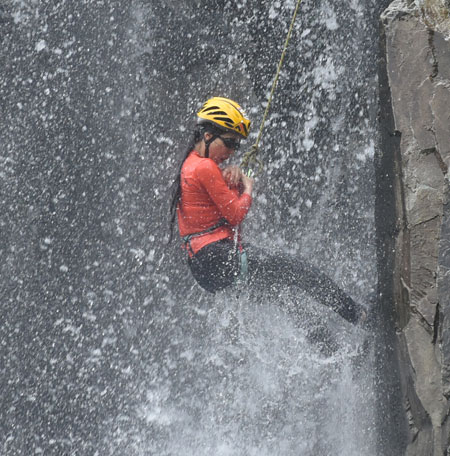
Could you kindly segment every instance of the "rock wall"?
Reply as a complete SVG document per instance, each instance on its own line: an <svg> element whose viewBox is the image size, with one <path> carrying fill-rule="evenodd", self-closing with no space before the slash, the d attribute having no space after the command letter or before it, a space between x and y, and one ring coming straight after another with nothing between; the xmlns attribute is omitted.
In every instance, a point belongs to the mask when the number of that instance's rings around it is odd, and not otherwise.
<svg viewBox="0 0 450 456"><path fill-rule="evenodd" d="M448 11L444 0L418 2L395 0L381 15L382 56L380 63L381 107L380 113L381 133L381 146L377 160L378 196L377 213L380 244L379 255L380 289L387 307L393 303L396 334L395 352L399 365L405 415L408 420L408 442L405 455L449 455L450 337L450 229L448 193L448 168L450 160L450 53Z"/></svg>

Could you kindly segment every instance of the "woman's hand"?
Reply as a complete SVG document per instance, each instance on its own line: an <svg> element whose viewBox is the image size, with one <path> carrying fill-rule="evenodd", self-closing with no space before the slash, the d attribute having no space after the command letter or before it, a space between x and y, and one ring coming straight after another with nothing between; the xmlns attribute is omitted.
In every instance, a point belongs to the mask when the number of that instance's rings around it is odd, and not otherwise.
<svg viewBox="0 0 450 456"><path fill-rule="evenodd" d="M247 176L243 173L241 175L241 181L244 189L243 192L248 194L251 196L252 194L254 179Z"/></svg>
<svg viewBox="0 0 450 456"><path fill-rule="evenodd" d="M236 165L231 165L222 170L222 174L225 181L230 188L233 188L238 187L241 182L243 174L240 168Z"/></svg>
<svg viewBox="0 0 450 456"><path fill-rule="evenodd" d="M254 180L251 178L245 175L239 167L235 165L232 165L225 168L222 172L223 177L225 181L230 188L239 188L239 193L246 193L252 195L253 186Z"/></svg>

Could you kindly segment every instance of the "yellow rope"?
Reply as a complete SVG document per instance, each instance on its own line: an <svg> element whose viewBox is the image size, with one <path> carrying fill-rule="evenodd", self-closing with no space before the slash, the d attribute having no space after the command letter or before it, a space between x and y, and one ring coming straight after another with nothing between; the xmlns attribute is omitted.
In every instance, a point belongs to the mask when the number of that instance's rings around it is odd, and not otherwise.
<svg viewBox="0 0 450 456"><path fill-rule="evenodd" d="M272 100L285 56L291 36L298 11L302 0L298 0L293 16L287 36L285 41L284 46L275 77L264 114L256 141L252 146L250 150L245 153L241 163L241 168L248 168L251 163L257 164L258 168L258 173L262 172L263 168L263 163L257 156L259 149L259 144Z"/></svg>

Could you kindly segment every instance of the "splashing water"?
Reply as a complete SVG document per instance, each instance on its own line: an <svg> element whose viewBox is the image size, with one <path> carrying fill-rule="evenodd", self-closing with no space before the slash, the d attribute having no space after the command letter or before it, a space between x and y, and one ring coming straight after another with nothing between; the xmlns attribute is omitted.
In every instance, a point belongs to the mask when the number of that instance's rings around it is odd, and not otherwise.
<svg viewBox="0 0 450 456"><path fill-rule="evenodd" d="M327 332L311 302L308 311L299 311L296 317L288 316L267 300L257 302L244 291L238 298L223 294L214 300L214 306L208 310L188 303L176 323L178 329L166 348L163 359L154 358L147 378L140 388L145 392L142 403L136 408L132 430L117 423L108 423L108 428L123 430L114 435L110 451L114 448L133 449L135 454L232 455L271 455L344 454L349 455L374 454L372 375L370 371L371 355L366 352L362 358L359 348L361 335L351 328L345 328L339 320L328 314L328 323L333 322L333 331ZM308 303L308 297L301 296L290 303L294 306ZM312 340L312 333L321 335L320 339ZM287 302L290 296L279 296Z"/></svg>

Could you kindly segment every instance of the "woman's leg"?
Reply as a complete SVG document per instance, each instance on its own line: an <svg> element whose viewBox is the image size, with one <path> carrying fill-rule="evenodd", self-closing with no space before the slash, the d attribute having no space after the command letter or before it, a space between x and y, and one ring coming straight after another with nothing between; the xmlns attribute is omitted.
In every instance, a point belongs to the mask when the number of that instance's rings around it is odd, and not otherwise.
<svg viewBox="0 0 450 456"><path fill-rule="evenodd" d="M206 245L191 258L188 261L192 274L200 286L209 292L214 293L227 287L233 284L239 274L239 258L233 241L226 239Z"/></svg>
<svg viewBox="0 0 450 456"><path fill-rule="evenodd" d="M250 245L244 246L248 256L248 275L249 283L253 285L265 287L273 285L293 286L298 287L306 292L312 297L336 312L342 317L352 323L358 322L361 318L364 312L363 308L358 304L347 294L331 279L314 266L299 258L280 253L276 255L265 252Z"/></svg>
<svg viewBox="0 0 450 456"><path fill-rule="evenodd" d="M274 255L250 245L246 245L245 249L248 256L248 278L250 286L256 286L263 288L275 285L298 287L323 304L329 307L349 322L354 323L360 321L364 309L358 304L331 279L316 268L302 259L281 253ZM204 247L188 261L192 274L201 287L212 293L223 289L233 284L239 275L240 271L239 257L233 241L227 240L222 240L210 244Z"/></svg>

